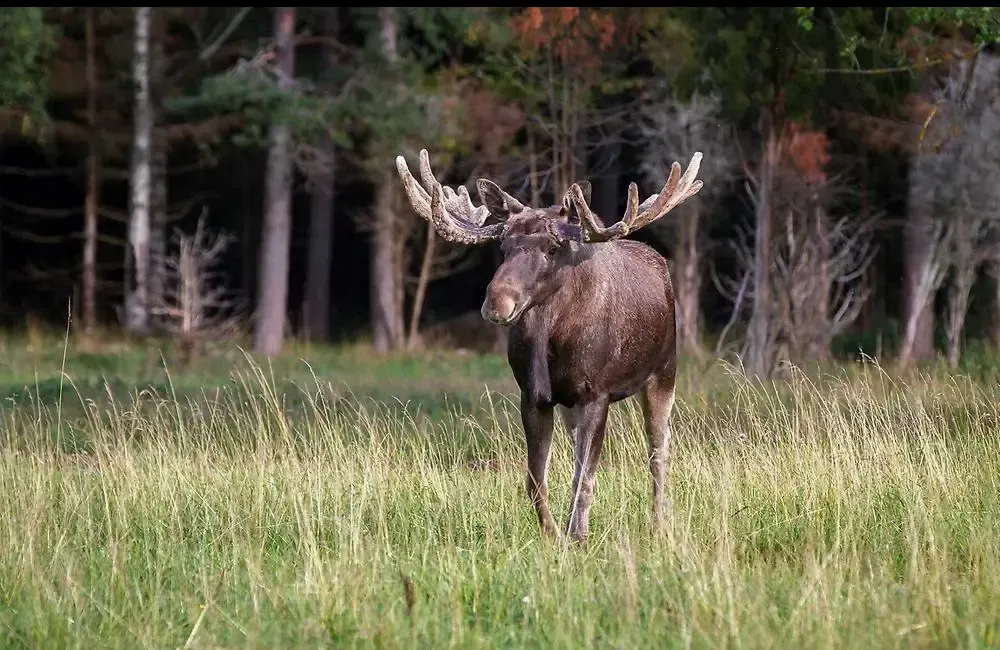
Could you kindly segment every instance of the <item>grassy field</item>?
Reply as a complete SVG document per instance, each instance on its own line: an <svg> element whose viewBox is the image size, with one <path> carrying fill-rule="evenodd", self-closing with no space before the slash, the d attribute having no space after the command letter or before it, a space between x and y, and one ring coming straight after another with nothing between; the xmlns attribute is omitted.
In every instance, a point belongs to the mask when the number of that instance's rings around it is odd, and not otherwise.
<svg viewBox="0 0 1000 650"><path fill-rule="evenodd" d="M258 362L236 349L181 369L166 352L122 344L86 354L53 339L0 338L0 645L6 648L312 648L316 647L459 648L766 648L1000 647L1000 405L997 384L929 371L898 379L873 364L792 376L774 385L754 385L724 368L683 363L674 426L671 518L663 536L652 535L649 525L650 488L637 406L629 400L613 408L586 548L542 540L523 489L524 448L512 383L503 358L433 354L376 361L362 348L294 348L272 363ZM551 500L562 521L568 505L573 456L560 424L551 475Z"/></svg>

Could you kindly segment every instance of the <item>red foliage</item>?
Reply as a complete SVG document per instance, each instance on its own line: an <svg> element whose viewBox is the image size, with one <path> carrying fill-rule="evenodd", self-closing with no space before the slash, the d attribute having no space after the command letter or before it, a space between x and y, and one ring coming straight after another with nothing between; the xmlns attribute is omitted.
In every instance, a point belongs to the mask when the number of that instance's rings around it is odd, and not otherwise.
<svg viewBox="0 0 1000 650"><path fill-rule="evenodd" d="M528 7L512 19L511 26L523 49L531 53L550 47L555 57L562 63L570 63L585 68L598 65L602 53L633 36L636 29L635 21L626 16L618 20L612 10L572 7Z"/></svg>
<svg viewBox="0 0 1000 650"><path fill-rule="evenodd" d="M448 123L456 126L456 132L463 146L477 152L489 165L501 159L503 149L524 126L525 118L523 110L516 102L503 100L487 89L476 79L462 78L457 69L445 70L442 77L443 117Z"/></svg>
<svg viewBox="0 0 1000 650"><path fill-rule="evenodd" d="M808 130L800 122L791 122L785 125L782 135L782 142L783 162L803 174L807 182L814 184L824 184L827 180L825 169L831 158L829 151L831 142L826 134L820 131Z"/></svg>

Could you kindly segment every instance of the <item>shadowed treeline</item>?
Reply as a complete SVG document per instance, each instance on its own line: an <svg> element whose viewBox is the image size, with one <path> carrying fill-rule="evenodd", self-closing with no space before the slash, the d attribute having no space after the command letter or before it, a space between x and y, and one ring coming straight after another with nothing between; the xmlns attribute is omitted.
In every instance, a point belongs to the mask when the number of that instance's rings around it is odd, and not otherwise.
<svg viewBox="0 0 1000 650"><path fill-rule="evenodd" d="M477 178L489 178L526 205L558 205L574 181L589 181L592 209L610 224L624 212L629 182L645 196L661 187L670 164L702 151L702 191L661 222L631 235L668 255L676 285L679 341L692 356L725 358L765 377L787 361L798 364L868 355L908 363L942 355L956 368L967 350L992 346L997 337L997 160L990 146L999 124L992 98L997 82L997 15L992 8L260 8L12 8L0 14L0 31L8 44L0 96L0 309L9 328L71 325L71 334L92 347L126 334L174 340L196 358L210 341L231 340L272 358L290 341L360 341L381 354L451 346L486 352L502 347L505 332L476 318L498 251L440 240L406 201L393 159L428 149L443 183L475 189Z"/></svg>

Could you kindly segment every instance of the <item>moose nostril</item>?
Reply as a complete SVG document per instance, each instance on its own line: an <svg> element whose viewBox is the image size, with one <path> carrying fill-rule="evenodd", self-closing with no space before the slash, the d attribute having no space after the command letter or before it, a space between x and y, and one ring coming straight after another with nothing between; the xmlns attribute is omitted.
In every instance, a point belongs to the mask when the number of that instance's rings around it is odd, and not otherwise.
<svg viewBox="0 0 1000 650"><path fill-rule="evenodd" d="M496 313L503 318L509 318L513 313L516 307L516 303L512 297L508 296L502 296L496 303Z"/></svg>
<svg viewBox="0 0 1000 650"><path fill-rule="evenodd" d="M488 297L484 303L481 311L484 318L496 322L503 322L509 320L515 312L517 307L517 302L514 297L508 294L503 294Z"/></svg>

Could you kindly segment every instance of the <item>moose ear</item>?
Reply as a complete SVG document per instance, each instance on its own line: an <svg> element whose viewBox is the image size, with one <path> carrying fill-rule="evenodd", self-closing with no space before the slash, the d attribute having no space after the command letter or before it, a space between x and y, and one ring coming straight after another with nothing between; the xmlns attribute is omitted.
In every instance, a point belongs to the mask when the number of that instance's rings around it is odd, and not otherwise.
<svg viewBox="0 0 1000 650"><path fill-rule="evenodd" d="M476 183L479 195L483 203L494 217L502 220L508 217L510 213L510 208L500 187L493 182L485 178L479 178Z"/></svg>

